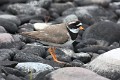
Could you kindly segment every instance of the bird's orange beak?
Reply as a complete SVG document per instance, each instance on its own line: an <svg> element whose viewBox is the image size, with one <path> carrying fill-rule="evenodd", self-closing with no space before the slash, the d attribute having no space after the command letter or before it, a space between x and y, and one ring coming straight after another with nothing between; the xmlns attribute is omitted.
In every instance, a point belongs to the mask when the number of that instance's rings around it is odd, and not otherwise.
<svg viewBox="0 0 120 80"><path fill-rule="evenodd" d="M84 27L82 26L79 27L80 30L84 30Z"/></svg>

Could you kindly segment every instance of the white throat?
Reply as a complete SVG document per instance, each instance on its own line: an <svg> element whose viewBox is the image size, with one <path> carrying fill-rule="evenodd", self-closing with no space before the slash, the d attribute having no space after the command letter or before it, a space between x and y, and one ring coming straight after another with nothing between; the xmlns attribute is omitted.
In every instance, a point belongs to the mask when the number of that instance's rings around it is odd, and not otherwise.
<svg viewBox="0 0 120 80"><path fill-rule="evenodd" d="M75 29L71 29L67 26L68 29L73 33L78 33L79 32L79 28Z"/></svg>

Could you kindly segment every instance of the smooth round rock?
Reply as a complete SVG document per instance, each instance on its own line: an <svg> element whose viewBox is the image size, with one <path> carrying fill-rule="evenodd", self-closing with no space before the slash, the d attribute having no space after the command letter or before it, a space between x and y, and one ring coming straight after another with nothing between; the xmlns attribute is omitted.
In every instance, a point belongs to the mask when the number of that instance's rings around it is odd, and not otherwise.
<svg viewBox="0 0 120 80"><path fill-rule="evenodd" d="M86 40L92 38L98 40L104 40L110 43L117 42L119 42L120 38L120 37L119 33L120 35L120 29L119 25L118 25L115 23L111 21L103 21L96 23L93 25L87 28L83 34L82 38L84 39L82 40Z"/></svg>
<svg viewBox="0 0 120 80"><path fill-rule="evenodd" d="M0 43L9 43L14 42L14 40L11 34L7 33L0 33Z"/></svg>
<svg viewBox="0 0 120 80"><path fill-rule="evenodd" d="M20 25L21 23L20 19L16 16L8 14L2 14L1 16L0 14L0 18L5 19L14 23L17 25Z"/></svg>
<svg viewBox="0 0 120 80"><path fill-rule="evenodd" d="M119 58L120 54L120 48L116 48L116 49L111 50L102 54L96 58L87 65L87 68L97 73L98 74L108 78L112 80L116 80L120 79L120 75L119 77L120 73L120 56Z"/></svg>
<svg viewBox="0 0 120 80"><path fill-rule="evenodd" d="M0 25L4 27L5 28L7 32L12 33L16 33L18 29L17 25L14 23L8 20L1 18L0 19Z"/></svg>
<svg viewBox="0 0 120 80"><path fill-rule="evenodd" d="M87 69L82 68L78 67L68 67L64 68L58 69L46 75L45 80L110 80L108 79L98 75L95 73Z"/></svg>

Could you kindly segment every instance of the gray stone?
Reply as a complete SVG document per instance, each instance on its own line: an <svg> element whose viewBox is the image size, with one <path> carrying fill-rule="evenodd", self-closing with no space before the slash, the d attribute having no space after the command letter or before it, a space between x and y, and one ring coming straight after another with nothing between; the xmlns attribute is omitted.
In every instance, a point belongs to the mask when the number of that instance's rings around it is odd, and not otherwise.
<svg viewBox="0 0 120 80"><path fill-rule="evenodd" d="M0 49L0 60L10 60L11 58L10 54L14 53L10 50L8 49Z"/></svg>
<svg viewBox="0 0 120 80"><path fill-rule="evenodd" d="M116 23L109 21L103 21L101 22L96 23L85 30L85 33L84 31L82 38L83 36L83 40L89 39L92 38L98 40L104 40L110 43L117 42L119 42L120 38L120 34L119 36L120 32L119 33L120 29L119 25L116 24ZM114 29L114 33L113 31Z"/></svg>
<svg viewBox="0 0 120 80"><path fill-rule="evenodd" d="M42 57L46 57L47 53L46 54L45 48L40 45L34 44L27 44L27 46L26 44L22 50L22 52L36 55Z"/></svg>
<svg viewBox="0 0 120 80"><path fill-rule="evenodd" d="M16 16L8 14L2 14L1 16L0 14L0 18L5 19L14 23L17 25L20 25L21 23L20 19Z"/></svg>
<svg viewBox="0 0 120 80"><path fill-rule="evenodd" d="M66 10L61 14L64 16L72 14L75 14L78 18L78 19L82 21L80 22L90 25L97 22L105 20L114 20L115 17L117 17L115 13L109 10L107 10L100 6L94 5L88 5L90 6L86 6L71 8Z"/></svg>
<svg viewBox="0 0 120 80"><path fill-rule="evenodd" d="M90 62L91 58L91 57L88 53L84 53L80 52L82 53L77 53L73 54L73 56L72 57L83 62L84 63Z"/></svg>
<svg viewBox="0 0 120 80"><path fill-rule="evenodd" d="M26 4L29 4L33 6L42 7L48 9L50 6L52 2L52 0L40 0L38 1L31 1L28 3Z"/></svg>
<svg viewBox="0 0 120 80"><path fill-rule="evenodd" d="M28 73L32 71L32 73L40 73L48 70L52 70L55 69L51 66L50 65L37 62L21 62L23 63L18 63L15 67L15 68L24 72Z"/></svg>
<svg viewBox="0 0 120 80"><path fill-rule="evenodd" d="M18 29L18 28L16 24L6 19L0 18L0 25L4 27L5 28L7 32L12 33L16 33Z"/></svg>
<svg viewBox="0 0 120 80"><path fill-rule="evenodd" d="M115 48L117 49L114 49L102 54L89 63L86 68L87 68L97 73L98 74L108 78L112 80L118 80L120 78L119 74L120 76L120 56L119 58L120 54L119 51L120 53L120 48Z"/></svg>
<svg viewBox="0 0 120 80"><path fill-rule="evenodd" d="M7 33L7 32L3 26L0 26L0 33Z"/></svg>
<svg viewBox="0 0 120 80"><path fill-rule="evenodd" d="M44 59L36 55L27 53L23 53L21 50L21 52L19 51L15 53L18 53L15 55L13 60L15 61L24 62L37 62L41 61L41 63Z"/></svg>
<svg viewBox="0 0 120 80"><path fill-rule="evenodd" d="M65 2L67 3L52 3L50 8L52 8L56 10L58 14L59 13L60 14L64 11L70 8L73 8L74 6L74 4L70 2Z"/></svg>
<svg viewBox="0 0 120 80"><path fill-rule="evenodd" d="M80 6L83 5L81 6L85 5L89 5L95 4L99 5L97 4L104 6L108 6L109 4L112 0L74 0L74 4L75 3Z"/></svg>
<svg viewBox="0 0 120 80"><path fill-rule="evenodd" d="M98 75L95 73L87 69L82 68L78 67L67 67L65 68L58 69L54 71L53 71L50 73L46 75L44 80L110 80L108 79Z"/></svg>
<svg viewBox="0 0 120 80"><path fill-rule="evenodd" d="M14 75L9 74L6 78L6 80L23 80L18 77Z"/></svg>
<svg viewBox="0 0 120 80"><path fill-rule="evenodd" d="M0 33L0 43L9 43L14 42L14 40L11 34L7 33Z"/></svg>
<svg viewBox="0 0 120 80"><path fill-rule="evenodd" d="M34 6L33 6L29 4L23 4L15 3L17 4L12 4L8 6L7 10L13 14L17 14L17 15L21 14L34 15L41 15L45 16L48 15L48 11L46 9Z"/></svg>

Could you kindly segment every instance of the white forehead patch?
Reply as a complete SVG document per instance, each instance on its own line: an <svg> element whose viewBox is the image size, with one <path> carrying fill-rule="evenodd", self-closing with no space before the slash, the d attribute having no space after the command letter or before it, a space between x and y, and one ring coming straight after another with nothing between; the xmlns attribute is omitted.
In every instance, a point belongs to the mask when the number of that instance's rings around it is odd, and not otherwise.
<svg viewBox="0 0 120 80"><path fill-rule="evenodd" d="M82 23L77 24L79 25L75 25L78 26L82 26Z"/></svg>

